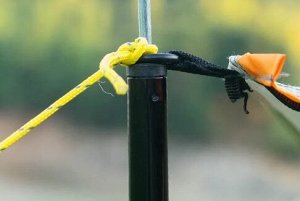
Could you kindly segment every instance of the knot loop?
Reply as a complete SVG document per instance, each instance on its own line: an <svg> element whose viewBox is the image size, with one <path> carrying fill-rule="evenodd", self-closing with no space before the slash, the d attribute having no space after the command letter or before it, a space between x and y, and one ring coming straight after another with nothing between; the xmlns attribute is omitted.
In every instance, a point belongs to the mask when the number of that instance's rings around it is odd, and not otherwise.
<svg viewBox="0 0 300 201"><path fill-rule="evenodd" d="M124 95L128 92L128 87L126 83L123 78L116 73L113 69L115 67L119 64L123 65L124 66L129 66L136 63L142 55L147 54L154 54L158 52L158 50L157 46L150 44L148 44L147 40L145 38L139 37L133 42L129 42L125 43L119 47L117 51L115 52L110 53L105 56L100 63L99 67L104 76L108 79L113 86L115 90L118 95Z"/></svg>

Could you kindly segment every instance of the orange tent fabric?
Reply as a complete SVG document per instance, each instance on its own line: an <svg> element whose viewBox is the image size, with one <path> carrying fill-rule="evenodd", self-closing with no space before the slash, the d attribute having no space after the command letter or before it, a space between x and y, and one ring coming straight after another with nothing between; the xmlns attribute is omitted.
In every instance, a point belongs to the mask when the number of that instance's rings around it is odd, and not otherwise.
<svg viewBox="0 0 300 201"><path fill-rule="evenodd" d="M295 102L300 104L300 95L293 92L296 88L300 93L300 88L287 85L279 84L281 83L276 82L280 75L282 71L285 62L286 56L285 54L255 54L247 53L237 57L236 61L241 67L252 79L268 88L271 88L274 92L274 90L278 93L282 95L291 101ZM288 89L290 88L295 88L292 90Z"/></svg>
<svg viewBox="0 0 300 201"><path fill-rule="evenodd" d="M281 72L286 58L286 55L282 54L254 54L246 53L238 58L238 62L247 73L252 76L254 80L266 86L271 86L273 82L277 80L280 75Z"/></svg>

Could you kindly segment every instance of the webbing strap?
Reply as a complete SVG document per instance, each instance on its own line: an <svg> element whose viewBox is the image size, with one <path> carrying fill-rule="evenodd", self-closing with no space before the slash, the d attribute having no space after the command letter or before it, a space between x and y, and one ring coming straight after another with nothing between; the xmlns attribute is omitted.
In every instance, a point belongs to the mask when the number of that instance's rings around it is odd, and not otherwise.
<svg viewBox="0 0 300 201"><path fill-rule="evenodd" d="M247 109L248 94L247 91L252 92L249 86L246 82L244 78L237 71L225 68L219 66L209 62L201 58L185 52L181 51L170 51L169 53L179 56L177 62L170 64L172 65L167 65L168 70L172 70L202 75L220 78L225 78L225 88L228 96L231 101L234 102L239 99L244 98L244 103L243 107L246 114L249 113Z"/></svg>
<svg viewBox="0 0 300 201"><path fill-rule="evenodd" d="M0 152L6 149L12 145L33 129L39 125L51 116L61 108L72 100L84 91L89 87L94 84L98 81L103 77L107 78L113 86L116 91L117 95L124 95L127 93L128 87L126 83L113 69L119 64L124 66L128 66L133 64L137 62L140 57L145 54L153 54L157 53L158 49L155 45L148 44L147 39L139 37L134 42L126 43L120 46L116 52L110 53L104 56L99 65L99 70L78 85L56 101L43 111L25 124L0 143Z"/></svg>

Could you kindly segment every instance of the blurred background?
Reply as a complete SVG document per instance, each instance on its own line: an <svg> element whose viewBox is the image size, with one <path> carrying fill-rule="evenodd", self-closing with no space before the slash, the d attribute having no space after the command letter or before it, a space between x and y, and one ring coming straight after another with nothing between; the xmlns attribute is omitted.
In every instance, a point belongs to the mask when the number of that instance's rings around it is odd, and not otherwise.
<svg viewBox="0 0 300 201"><path fill-rule="evenodd" d="M295 201L300 199L300 128L285 117L291 110L286 111L284 115L276 110L257 93L251 93L248 107L250 115L243 114L242 101L232 104L226 96L223 80L175 72L168 72L168 110L170 201L190 200L222 201L279 200ZM138 35L137 8L137 0L120 1L116 0L33 0L29 1L7 0L0 0L0 140L4 138L63 94L97 70L99 61L106 53L114 51L122 43L134 40ZM49 200L54 201L82 200L89 201L103 200L110 201L128 200L128 167L126 115L126 97L112 96L105 94L100 87L95 85L65 107L57 114L18 143L0 155L0 200L21 201ZM227 67L227 57L233 54L242 54L246 52L261 53L284 53L288 55L284 70L292 75L283 82L300 85L300 63L300 2L296 0L184 0L152 0L152 16L153 42L158 45L161 52L172 50L182 50L192 53L212 62ZM101 84L106 91L114 93L108 82ZM118 72L125 76L125 70L118 67ZM291 118L297 123L297 115Z"/></svg>

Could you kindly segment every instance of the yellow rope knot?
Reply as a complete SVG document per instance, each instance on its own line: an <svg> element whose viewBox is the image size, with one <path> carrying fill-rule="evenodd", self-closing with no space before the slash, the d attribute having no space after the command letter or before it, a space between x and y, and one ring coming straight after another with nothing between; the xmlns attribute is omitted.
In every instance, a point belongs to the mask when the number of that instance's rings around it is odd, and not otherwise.
<svg viewBox="0 0 300 201"><path fill-rule="evenodd" d="M129 66L136 63L142 55L147 54L155 54L158 50L157 46L149 44L145 38L139 37L133 42L126 43L120 46L116 52L113 52L106 55L104 57L101 61L99 66L99 70L78 85L56 101L43 111L14 132L3 141L0 144L0 152L8 148L33 129L35 128L56 112L62 107L68 103L84 91L89 87L99 81L103 77L107 78L110 81L118 95L124 95L128 92L128 87L126 83L121 76L118 75L113 69L119 64L125 66Z"/></svg>
<svg viewBox="0 0 300 201"><path fill-rule="evenodd" d="M102 60L100 63L99 67L101 71L108 80L110 81L118 95L124 95L127 93L128 87L126 83L113 69L118 64L124 65L125 66L129 66L136 63L141 56L145 54L152 54L157 53L158 49L157 46L149 44L145 38L140 37L134 40L136 41L132 42L125 43L119 47L117 51L106 55Z"/></svg>

